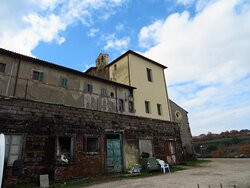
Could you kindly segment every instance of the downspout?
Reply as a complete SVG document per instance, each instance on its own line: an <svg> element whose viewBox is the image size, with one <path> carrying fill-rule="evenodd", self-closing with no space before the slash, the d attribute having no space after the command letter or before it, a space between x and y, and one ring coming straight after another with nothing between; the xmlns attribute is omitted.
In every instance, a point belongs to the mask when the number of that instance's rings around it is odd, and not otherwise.
<svg viewBox="0 0 250 188"><path fill-rule="evenodd" d="M118 112L117 99L118 101L117 94L117 86L115 86L115 92L116 104L116 112Z"/></svg>
<svg viewBox="0 0 250 188"><path fill-rule="evenodd" d="M5 95L8 96L9 89L12 76L14 66L14 62L12 62L11 72L10 73L8 81Z"/></svg>
<svg viewBox="0 0 250 188"><path fill-rule="evenodd" d="M20 56L18 64L16 77L15 82L13 94L14 97L16 94L17 83L19 75L19 71L22 58L22 56Z"/></svg>

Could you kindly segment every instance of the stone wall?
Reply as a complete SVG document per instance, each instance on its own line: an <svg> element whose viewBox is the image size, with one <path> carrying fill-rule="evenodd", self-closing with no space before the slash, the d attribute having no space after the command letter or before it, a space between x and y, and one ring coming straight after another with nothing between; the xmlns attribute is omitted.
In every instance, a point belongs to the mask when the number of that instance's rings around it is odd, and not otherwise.
<svg viewBox="0 0 250 188"><path fill-rule="evenodd" d="M57 104L52 104L12 98L6 98L0 97L0 130L5 134L24 134L24 139L22 157L25 167L24 175L16 179L11 176L11 167L6 168L5 175L5 183L16 182L25 182L38 180L40 174L49 174L51 180L58 180L58 181L76 178L81 178L101 174L107 172L106 163L106 132L121 132L123 139L123 169L125 170L130 167L133 162L138 162L139 139L143 139L148 138L152 139L154 156L167 161L167 148L165 148L166 142L171 139L176 141L177 162L181 162L182 158L182 151L179 130L177 123L133 116L98 111L80 108L70 107ZM73 138L74 142L73 160L68 164L58 164L56 161L56 147L55 138L59 136L69 136ZM90 155L86 153L85 142L84 136L87 134L96 135L99 137L99 150L98 154Z"/></svg>
<svg viewBox="0 0 250 188"><path fill-rule="evenodd" d="M186 159L191 159L195 158L194 150L193 148L192 141L192 137L189 123L188 118L188 112L172 101L170 100L169 99L170 103L172 118L172 120L179 123L180 128L180 132L183 149Z"/></svg>

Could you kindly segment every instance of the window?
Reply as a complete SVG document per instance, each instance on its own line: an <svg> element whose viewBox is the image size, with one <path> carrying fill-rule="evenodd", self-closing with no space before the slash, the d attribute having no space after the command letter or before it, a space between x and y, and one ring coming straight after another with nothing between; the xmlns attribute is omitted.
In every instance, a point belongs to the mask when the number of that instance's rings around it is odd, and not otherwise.
<svg viewBox="0 0 250 188"><path fill-rule="evenodd" d="M93 91L93 86L90 84L86 84L85 86L85 90L84 88L85 92L92 93Z"/></svg>
<svg viewBox="0 0 250 188"><path fill-rule="evenodd" d="M115 72L117 69L117 65L115 63L114 68Z"/></svg>
<svg viewBox="0 0 250 188"><path fill-rule="evenodd" d="M73 137L67 136L61 136L57 137L57 161L60 163L67 163L73 160L73 147L74 141Z"/></svg>
<svg viewBox="0 0 250 188"><path fill-rule="evenodd" d="M22 151L23 139L23 135L5 135L5 146L6 144L5 153L5 161L7 161L7 164L8 166L12 166L15 160L20 159L21 157Z"/></svg>
<svg viewBox="0 0 250 188"><path fill-rule="evenodd" d="M133 97L133 90L131 88L129 91L129 97Z"/></svg>
<svg viewBox="0 0 250 188"><path fill-rule="evenodd" d="M181 112L177 110L175 113L175 116L177 120L181 120L182 119L182 115Z"/></svg>
<svg viewBox="0 0 250 188"><path fill-rule="evenodd" d="M111 92L110 96L113 98L114 96L114 92Z"/></svg>
<svg viewBox="0 0 250 188"><path fill-rule="evenodd" d="M92 154L97 154L99 151L99 142L98 137L88 136L87 135L86 142L86 152Z"/></svg>
<svg viewBox="0 0 250 188"><path fill-rule="evenodd" d="M0 63L0 72L5 72L6 64Z"/></svg>
<svg viewBox="0 0 250 188"><path fill-rule="evenodd" d="M67 82L68 82L67 78L61 78L61 86L65 88L67 87Z"/></svg>
<svg viewBox="0 0 250 188"><path fill-rule="evenodd" d="M129 107L129 112L133 113L134 111L134 102L133 101L129 101L128 105Z"/></svg>
<svg viewBox="0 0 250 188"><path fill-rule="evenodd" d="M119 110L120 112L124 111L124 100L123 99L119 99Z"/></svg>
<svg viewBox="0 0 250 188"><path fill-rule="evenodd" d="M152 82L152 70L148 68L146 68L148 81Z"/></svg>
<svg viewBox="0 0 250 188"><path fill-rule="evenodd" d="M161 104L157 104L157 107L158 115L162 115L162 109Z"/></svg>
<svg viewBox="0 0 250 188"><path fill-rule="evenodd" d="M145 111L146 113L150 113L150 102L149 101L145 101Z"/></svg>
<svg viewBox="0 0 250 188"><path fill-rule="evenodd" d="M152 157L153 155L153 153L152 140L146 139L139 139L139 146L140 156L143 156L141 157L145 156Z"/></svg>
<svg viewBox="0 0 250 188"><path fill-rule="evenodd" d="M103 88L101 90L101 95L103 96L107 96L107 89Z"/></svg>
<svg viewBox="0 0 250 188"><path fill-rule="evenodd" d="M42 72L37 71L33 71L33 74L32 79L35 80L43 81L44 77L44 73Z"/></svg>

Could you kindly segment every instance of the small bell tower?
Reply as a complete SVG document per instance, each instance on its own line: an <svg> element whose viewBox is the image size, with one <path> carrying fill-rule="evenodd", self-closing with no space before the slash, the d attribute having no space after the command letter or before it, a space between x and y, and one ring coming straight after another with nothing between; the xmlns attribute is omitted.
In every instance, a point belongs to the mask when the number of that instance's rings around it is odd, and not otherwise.
<svg viewBox="0 0 250 188"><path fill-rule="evenodd" d="M97 58L96 61L96 66L97 70L103 69L108 63L109 59L109 55L107 54L100 53Z"/></svg>

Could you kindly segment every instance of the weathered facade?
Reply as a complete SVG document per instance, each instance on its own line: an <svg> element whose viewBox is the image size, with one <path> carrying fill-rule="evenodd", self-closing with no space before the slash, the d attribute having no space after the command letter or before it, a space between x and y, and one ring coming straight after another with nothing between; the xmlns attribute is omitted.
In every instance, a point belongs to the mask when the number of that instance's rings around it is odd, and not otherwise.
<svg viewBox="0 0 250 188"><path fill-rule="evenodd" d="M175 122L177 122L180 128L180 132L182 144L184 157L186 160L189 159L194 159L195 157L194 149L193 147L192 140L192 136L189 124L188 117L188 112L184 109L171 100L169 100L171 109L172 119Z"/></svg>
<svg viewBox="0 0 250 188"><path fill-rule="evenodd" d="M10 145L12 149L16 146L20 147L20 151L16 148L16 153L10 153L6 156L7 166L5 173L5 183L29 181L33 180L38 180L40 174L49 174L51 180L65 180L75 178L81 178L99 174L111 171L121 171L129 168L139 160L140 154L143 150L139 143L147 142L151 142L152 149L151 152L153 156L169 162L178 162L182 161L182 149L179 131L179 128L176 123L168 121L157 120L133 116L122 115L117 113L112 113L80 108L70 107L62 105L45 103L28 100L1 97L0 100L0 114L1 130L7 137L11 135L13 140L17 135L21 136L19 145ZM12 171L12 158L16 155L24 161L25 174L13 180ZM63 150L63 147L70 155L68 164L61 162L58 150ZM115 165L112 159L113 155L110 155L110 151L117 152ZM172 143L174 147L174 151L170 147Z"/></svg>
<svg viewBox="0 0 250 188"><path fill-rule="evenodd" d="M38 180L40 174L49 174L51 180L57 181L91 176L108 172L117 172L124 171L138 162L142 152L146 152L171 164L180 163L183 159L183 151L178 123L171 121L170 109L165 80L164 71L165 67L132 51L127 52L108 65L108 54L100 54L96 61L96 67L89 70L85 73L74 70L44 61L5 50L0 48L0 131L6 135L6 157L5 180L6 184L25 181ZM15 179L12 174L13 162L19 159L24 162L24 174Z"/></svg>
<svg viewBox="0 0 250 188"><path fill-rule="evenodd" d="M134 110L133 87L97 77L74 70L37 59L12 52L2 49L0 49L0 65L4 66L4 70L0 72L0 95L5 96L12 96L25 99L61 104L90 109L134 115Z"/></svg>

